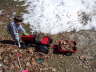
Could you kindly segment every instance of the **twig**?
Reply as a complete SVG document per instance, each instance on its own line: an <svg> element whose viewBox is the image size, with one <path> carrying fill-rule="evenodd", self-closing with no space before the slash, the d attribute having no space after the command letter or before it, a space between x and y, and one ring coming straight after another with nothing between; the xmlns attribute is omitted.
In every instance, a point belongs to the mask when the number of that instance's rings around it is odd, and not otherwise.
<svg viewBox="0 0 96 72"><path fill-rule="evenodd" d="M18 61L21 72L23 69L21 65L20 58L18 56Z"/></svg>

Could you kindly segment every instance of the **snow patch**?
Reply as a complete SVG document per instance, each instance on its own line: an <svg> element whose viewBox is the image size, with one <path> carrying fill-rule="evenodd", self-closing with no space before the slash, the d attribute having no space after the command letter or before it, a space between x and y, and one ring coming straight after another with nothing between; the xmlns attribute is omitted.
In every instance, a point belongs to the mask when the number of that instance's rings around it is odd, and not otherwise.
<svg viewBox="0 0 96 72"><path fill-rule="evenodd" d="M31 26L32 30L39 32L54 34L58 34L57 33L68 31L67 32L71 31L76 30L76 31L93 29L96 30L96 0L69 0L71 1L67 0L26 0L26 4L28 5L27 9L28 13L23 15L25 20L24 22L29 23Z"/></svg>
<svg viewBox="0 0 96 72"><path fill-rule="evenodd" d="M3 10L0 10L0 16L2 14Z"/></svg>

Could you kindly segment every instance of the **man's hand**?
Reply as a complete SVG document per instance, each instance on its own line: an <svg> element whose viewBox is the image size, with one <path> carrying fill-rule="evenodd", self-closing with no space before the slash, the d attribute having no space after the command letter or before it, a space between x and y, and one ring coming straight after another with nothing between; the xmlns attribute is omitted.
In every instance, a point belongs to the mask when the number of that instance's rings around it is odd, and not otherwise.
<svg viewBox="0 0 96 72"><path fill-rule="evenodd" d="M28 33L24 32L23 35L30 35Z"/></svg>
<svg viewBox="0 0 96 72"><path fill-rule="evenodd" d="M16 33L16 39L18 43L19 49L21 47L20 42L20 38L18 33Z"/></svg>
<svg viewBox="0 0 96 72"><path fill-rule="evenodd" d="M19 35L20 34L16 33L16 40L19 41L20 41Z"/></svg>

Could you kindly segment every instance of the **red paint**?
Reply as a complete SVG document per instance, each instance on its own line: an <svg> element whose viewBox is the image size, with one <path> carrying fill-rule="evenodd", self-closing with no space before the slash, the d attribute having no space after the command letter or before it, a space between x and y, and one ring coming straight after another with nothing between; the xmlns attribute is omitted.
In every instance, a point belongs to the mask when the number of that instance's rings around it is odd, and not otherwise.
<svg viewBox="0 0 96 72"><path fill-rule="evenodd" d="M35 35L22 35L20 36L22 41L25 42L34 42L36 37Z"/></svg>
<svg viewBox="0 0 96 72"><path fill-rule="evenodd" d="M51 40L52 39L47 36L44 36L40 41L41 44L45 44L46 45L50 44Z"/></svg>

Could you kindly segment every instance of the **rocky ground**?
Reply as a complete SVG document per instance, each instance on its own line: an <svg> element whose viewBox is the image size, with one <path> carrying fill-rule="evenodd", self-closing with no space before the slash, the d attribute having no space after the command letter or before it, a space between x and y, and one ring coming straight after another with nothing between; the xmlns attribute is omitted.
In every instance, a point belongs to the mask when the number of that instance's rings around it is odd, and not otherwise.
<svg viewBox="0 0 96 72"><path fill-rule="evenodd" d="M87 31L71 32L67 32L56 35L50 35L54 40L53 39L53 43L55 43L55 41L64 38L62 39L71 40L75 40L77 44L76 46L78 51L70 56L61 55L53 54L52 52L52 48L50 48L50 50L49 54L45 54L42 56L44 60L44 62L43 63L39 63L35 60L40 56L40 53L33 51L36 49L33 47L29 47L26 49L22 49L18 48L19 47L11 44L14 42L10 41L11 39L11 38L6 29L6 24L8 24L9 20L8 16L9 17L11 16L12 12L16 11L19 11L18 6L16 3L17 6L14 11L14 8L10 8L13 6L9 6L10 9L12 9L13 10L6 9L5 8L8 6L1 6L2 5L4 4L13 2L14 1L10 0L10 2L5 2L1 4L1 2L0 1L0 8L4 7L5 10L3 14L4 15L0 15L0 72L20 72L22 68L23 69L27 69L31 71L29 72L96 72L96 41L96 32L94 31ZM26 24L25 27L27 30L26 26L28 27ZM20 56L17 56L18 53L19 55ZM19 64L19 61L20 61L21 63ZM19 60L18 62L18 58L19 57ZM3 0L6 1L8 0ZM13 5L12 3L11 5ZM18 13L20 12L16 12ZM21 11L21 8L20 9Z"/></svg>
<svg viewBox="0 0 96 72"><path fill-rule="evenodd" d="M6 44L4 44L0 43L0 72L18 72L20 71L20 67L18 62L18 58L17 54L19 53L20 55L20 59L22 68L24 69L28 69L32 72L34 71L35 72L78 72L76 71L81 72L96 72L96 46L95 42L96 36L96 32L92 31L81 31L77 33L69 32L71 33L65 33L61 35L62 34L52 36L54 40L55 39L57 40L63 37L64 39L71 40L75 40L77 43L77 49L78 51L70 56L58 55L52 53L52 48L50 48L50 50L49 54L43 56L44 60L45 61L41 64L40 65L37 61L36 63L36 57L37 59L40 55L39 53L34 51L34 47L30 47L26 49L21 49L14 45Z"/></svg>
<svg viewBox="0 0 96 72"><path fill-rule="evenodd" d="M58 71L63 72L64 72L63 70L65 70L65 71L66 72L78 72L76 71L81 72L95 72L96 71L95 68L96 70L95 63L96 60L95 59L96 52L95 54L96 47L96 43L95 45L96 41L95 43L96 39L96 34L95 36L96 32L94 31L82 31L78 32L71 32L67 33L67 32L63 34L60 35L62 39L62 37L65 39L71 40L75 40L77 43L77 47L78 51L76 53L69 57L65 56L63 56L63 60L59 58L57 58L63 61L63 63L61 62L60 70ZM55 36L56 38L58 37L56 36ZM66 69L63 68L64 66L65 68Z"/></svg>

